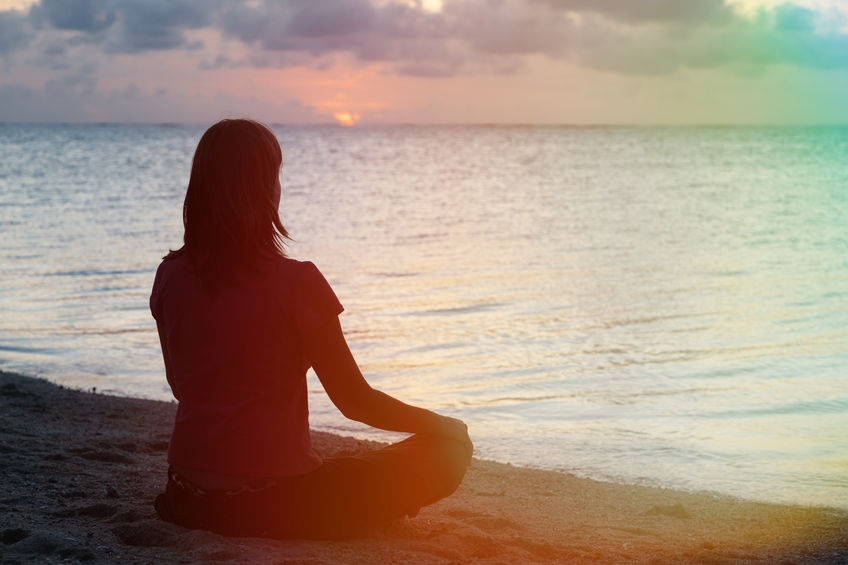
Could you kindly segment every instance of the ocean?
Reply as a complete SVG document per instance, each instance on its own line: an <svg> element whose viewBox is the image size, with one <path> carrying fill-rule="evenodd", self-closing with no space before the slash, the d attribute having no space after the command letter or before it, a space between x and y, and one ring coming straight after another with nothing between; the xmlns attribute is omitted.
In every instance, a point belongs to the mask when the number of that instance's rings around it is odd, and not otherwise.
<svg viewBox="0 0 848 565"><path fill-rule="evenodd" d="M281 217L294 239L288 254L313 261L327 277L347 310L340 318L355 356L371 384L402 399L466 420L480 457L607 480L729 494L751 500L848 507L848 127L746 127L298 126L273 126L283 148ZM193 151L204 127L175 125L0 125L0 367L70 386L138 397L171 399L147 297L161 256L182 244L181 208ZM390 439L396 437L344 420L309 373L312 427L360 437Z"/></svg>

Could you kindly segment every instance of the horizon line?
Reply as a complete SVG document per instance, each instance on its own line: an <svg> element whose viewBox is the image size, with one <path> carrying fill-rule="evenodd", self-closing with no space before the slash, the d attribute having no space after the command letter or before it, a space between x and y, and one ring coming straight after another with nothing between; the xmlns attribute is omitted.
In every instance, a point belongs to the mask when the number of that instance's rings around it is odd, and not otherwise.
<svg viewBox="0 0 848 565"><path fill-rule="evenodd" d="M776 127L848 127L848 122L789 122L785 123L765 122L716 122L640 123L588 122L584 123L574 122L547 123L539 122L380 122L360 123L348 126L333 122L281 122L256 120L272 127L330 127L344 129L379 127L501 127L576 128L692 128L696 127L713 128ZM203 122L147 121L28 121L0 120L0 127L7 125L79 126L90 125L94 126L117 125L124 125L174 127L205 127L218 121Z"/></svg>

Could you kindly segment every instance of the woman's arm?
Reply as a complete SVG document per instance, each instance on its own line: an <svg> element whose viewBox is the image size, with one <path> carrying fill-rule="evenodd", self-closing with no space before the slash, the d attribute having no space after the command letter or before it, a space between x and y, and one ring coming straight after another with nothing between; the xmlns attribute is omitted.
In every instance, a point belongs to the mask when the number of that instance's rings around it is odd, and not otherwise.
<svg viewBox="0 0 848 565"><path fill-rule="evenodd" d="M331 400L346 417L383 430L451 437L464 445L468 451L469 461L474 448L467 433L467 426L458 419L442 416L431 411L409 405L389 395L374 389L367 383L349 349L337 317L306 336L305 345L307 356Z"/></svg>
<svg viewBox="0 0 848 565"><path fill-rule="evenodd" d="M173 371L170 363L167 346L167 340L165 330L162 324L157 321L157 328L160 340L161 350L162 350L166 376L167 381L176 399L176 392L173 380Z"/></svg>

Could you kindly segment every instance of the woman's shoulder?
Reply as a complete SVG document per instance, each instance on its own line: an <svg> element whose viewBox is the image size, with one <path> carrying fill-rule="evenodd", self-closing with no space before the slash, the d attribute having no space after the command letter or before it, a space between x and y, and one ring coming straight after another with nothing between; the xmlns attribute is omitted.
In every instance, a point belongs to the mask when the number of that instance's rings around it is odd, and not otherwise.
<svg viewBox="0 0 848 565"><path fill-rule="evenodd" d="M322 296L331 297L333 302L338 301L329 283L323 274L312 261L295 259L284 257L279 257L274 259L279 274L279 278L284 280L287 286L299 292L312 293Z"/></svg>
<svg viewBox="0 0 848 565"><path fill-rule="evenodd" d="M296 259L287 257L276 257L270 260L270 269L272 276L277 282L293 288L312 287L316 285L325 285L327 284L322 274L312 261Z"/></svg>
<svg viewBox="0 0 848 565"><path fill-rule="evenodd" d="M165 256L162 260L157 268L156 277L158 279L164 276L172 275L170 274L187 270L191 263L187 253L178 253L172 252Z"/></svg>
<svg viewBox="0 0 848 565"><path fill-rule="evenodd" d="M317 267L310 261L281 256L276 256L269 259L269 264L274 268L284 273L294 276L299 276L307 275L313 271L317 271Z"/></svg>
<svg viewBox="0 0 848 565"><path fill-rule="evenodd" d="M318 327L331 317L338 315L345 310L330 285L323 275L312 261L280 257L276 260L276 264L284 273L285 281L284 285L289 291L287 304L294 316L295 322L301 329L309 329Z"/></svg>
<svg viewBox="0 0 848 565"><path fill-rule="evenodd" d="M236 270L233 274L232 282L239 286L239 282L250 281L255 284L270 284L274 286L281 284L288 286L310 286L317 281L323 280L323 276L313 262L281 256L266 256L259 260ZM169 281L187 281L196 279L198 274L188 254L171 254L162 260L157 269L154 287L161 287Z"/></svg>

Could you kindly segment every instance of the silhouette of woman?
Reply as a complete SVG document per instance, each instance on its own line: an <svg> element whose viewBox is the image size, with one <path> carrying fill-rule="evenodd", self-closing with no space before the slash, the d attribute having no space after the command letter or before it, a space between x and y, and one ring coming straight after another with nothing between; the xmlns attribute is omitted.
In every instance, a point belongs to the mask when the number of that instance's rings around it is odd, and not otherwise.
<svg viewBox="0 0 848 565"><path fill-rule="evenodd" d="M463 478L473 450L464 422L404 403L371 387L363 377L347 345L337 317L344 310L326 280L312 263L286 258L282 245L288 235L279 218L281 150L276 138L266 127L248 119L221 120L206 131L196 148L183 209L184 245L166 256L157 271L149 304L159 332L167 380L179 404L168 451L169 470L166 491L155 499L160 518L191 528L201 528L227 535L285 538L344 538L365 533L378 524L405 515L415 516L419 508L453 493ZM313 450L310 438L305 373L312 365L331 400L346 417L382 429L416 434L403 441L362 455L321 459Z"/></svg>

